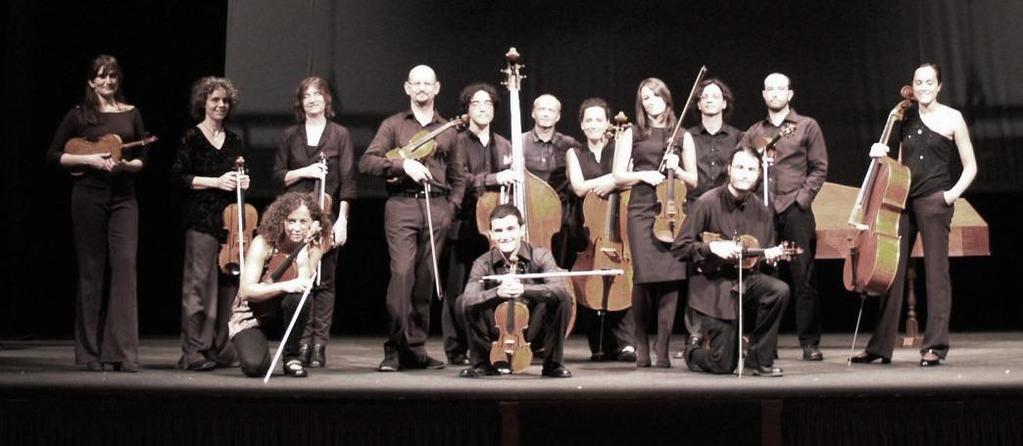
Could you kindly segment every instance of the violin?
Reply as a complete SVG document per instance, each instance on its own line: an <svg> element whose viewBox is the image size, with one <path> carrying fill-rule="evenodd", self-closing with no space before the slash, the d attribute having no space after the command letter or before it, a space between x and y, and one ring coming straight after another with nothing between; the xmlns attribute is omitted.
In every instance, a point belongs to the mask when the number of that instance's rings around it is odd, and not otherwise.
<svg viewBox="0 0 1023 446"><path fill-rule="evenodd" d="M322 212L329 214L333 208L333 203L332 196L326 192L326 188L325 179L315 179L316 185L314 189L317 196L317 200ZM325 155L321 152L319 155L319 161L326 169L327 165L327 160Z"/></svg>
<svg viewBox="0 0 1023 446"><path fill-rule="evenodd" d="M147 136L140 140L127 143L124 143L119 135L110 133L103 135L94 141L81 137L70 138L65 144L64 152L69 154L82 155L89 155L105 153L109 153L111 161L118 162L123 159L125 150L129 150L158 141L158 137L154 135Z"/></svg>
<svg viewBox="0 0 1023 446"><path fill-rule="evenodd" d="M520 373L529 367L533 356L530 343L526 341L525 330L528 326L530 313L527 305L518 298L513 298L498 305L494 313L495 323L499 331L499 335L496 340L492 342L490 357L491 364L496 366L501 363L507 363L513 373ZM511 273L520 273L517 262L512 262Z"/></svg>
<svg viewBox="0 0 1023 446"><path fill-rule="evenodd" d="M275 251L271 256L265 269L265 273L261 280L264 283L276 283L291 280L299 277L299 272L297 264L295 260L300 253L304 250L318 245L323 252L325 252L324 246L327 242L321 235L321 231L318 229L308 236L304 242L298 243L290 253Z"/></svg>
<svg viewBox="0 0 1023 446"><path fill-rule="evenodd" d="M240 180L236 187L236 202L226 206L222 214L224 228L227 232L227 238L221 246L218 257L218 263L221 270L226 274L233 276L239 276L244 269L244 260L245 246L252 241L258 220L258 212L252 205L245 203L244 192ZM239 177L245 174L245 159L239 155L235 162L235 167Z"/></svg>
<svg viewBox="0 0 1023 446"><path fill-rule="evenodd" d="M768 248L761 248L759 240L754 236L747 234L737 235L729 240L720 234L711 232L702 232L701 241L708 243L714 241L731 241L741 247L741 263L742 269L751 269L761 260ZM780 254L775 261L789 261L795 255L803 254L804 250L790 241L785 241L774 247L780 249ZM723 259L713 257L700 266L699 270L704 273L713 272L721 269L727 262Z"/></svg>
<svg viewBox="0 0 1023 446"><path fill-rule="evenodd" d="M667 167L667 157L672 154L680 154L675 142L690 105L707 70L705 66L701 66L691 91L683 107L671 136L666 141L665 153L659 168L665 175L665 179L656 188L656 197L659 209L653 224L653 232L656 239L664 243L672 243L676 238L680 230L685 216L681 209L685 202L686 190L685 184L675 177L674 169Z"/></svg>
<svg viewBox="0 0 1023 446"><path fill-rule="evenodd" d="M850 253L845 259L843 270L844 284L847 290L861 293L878 295L886 293L893 283L897 270L900 253L899 219L907 201L911 181L910 169L888 156L872 159L848 222L857 230L854 239L850 239ZM904 85L900 92L903 99L889 114L879 142L887 143L896 124L904 119L905 110L913 104L912 88Z"/></svg>
<svg viewBox="0 0 1023 446"><path fill-rule="evenodd" d="M625 272L624 277L616 278L589 276L581 276L573 278L573 283L581 305L601 312L625 310L631 306L632 284L632 260L627 241L627 209L630 191L613 191L604 199L591 191L583 200L584 225L588 228L588 242L586 248L578 256L572 268L573 271L619 269ZM629 126L628 118L620 111L614 118L615 125L609 127L607 136L615 138L615 150L623 142L616 138Z"/></svg>

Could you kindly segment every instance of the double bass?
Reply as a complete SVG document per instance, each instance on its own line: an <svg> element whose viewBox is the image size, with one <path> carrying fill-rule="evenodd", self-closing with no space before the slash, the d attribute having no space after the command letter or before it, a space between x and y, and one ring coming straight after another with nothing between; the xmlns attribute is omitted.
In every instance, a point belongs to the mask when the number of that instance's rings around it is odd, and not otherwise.
<svg viewBox="0 0 1023 446"><path fill-rule="evenodd" d="M666 140L665 153L658 171L664 172L666 178L656 188L656 197L659 209L652 226L655 239L665 243L672 243L676 238L680 230L685 216L681 208L685 204L686 186L681 180L675 177L674 169L667 168L666 162L668 155L677 153L675 141L679 134L685 116L700 84L707 70L705 66L701 66L691 91L683 106L675 127L670 137Z"/></svg>
<svg viewBox="0 0 1023 446"><path fill-rule="evenodd" d="M507 67L502 71L507 77L503 83L508 88L511 117L512 169L519 179L514 185L501 188L500 192L486 192L479 197L476 210L477 227L484 236L488 235L490 213L500 204L511 203L521 212L524 222L524 234L523 239L533 245L551 249L553 236L560 231L562 220L562 211L560 198L555 190L545 181L526 170L523 151L521 114L519 95L522 80L525 76L520 73L522 66L519 62L521 57L514 47L506 53ZM568 332L570 333L575 317L574 293L569 279L566 279L566 287L573 300Z"/></svg>
<svg viewBox="0 0 1023 446"><path fill-rule="evenodd" d="M845 259L843 271L844 284L847 290L868 295L878 295L886 293L893 283L897 271L900 252L899 219L907 201L911 180L909 168L888 156L872 159L848 222L857 232L854 239L850 240L850 253ZM879 142L887 144L896 123L904 120L904 112L912 103L912 87L903 86L900 93L904 99L890 112Z"/></svg>
<svg viewBox="0 0 1023 446"><path fill-rule="evenodd" d="M236 187L236 201L226 206L222 214L225 229L228 235L219 252L218 261L220 269L226 274L233 276L239 276L244 269L245 246L251 243L258 220L258 214L255 208L250 204L245 203L244 192L240 180ZM235 162L236 171L239 177L245 174L245 159L239 155Z"/></svg>

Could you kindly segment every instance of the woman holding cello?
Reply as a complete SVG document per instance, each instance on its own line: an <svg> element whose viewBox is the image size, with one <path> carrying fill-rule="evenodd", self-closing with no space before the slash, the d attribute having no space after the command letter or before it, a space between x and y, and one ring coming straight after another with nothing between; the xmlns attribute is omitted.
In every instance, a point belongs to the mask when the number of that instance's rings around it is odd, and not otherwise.
<svg viewBox="0 0 1023 446"><path fill-rule="evenodd" d="M640 83L636 97L636 136L629 130L619 138L632 138L632 144L624 144L614 157L613 176L619 188L632 187L628 210L628 241L633 254L634 285L632 299L637 361L637 367L649 367L651 363L648 339L648 320L656 308L657 322L657 335L654 346L657 367L670 367L669 342L677 305L679 281L685 279L685 268L671 252L669 243L655 239L653 231L655 218L661 209L654 189L665 180L665 175L658 169L664 160L665 169L672 169L674 175L690 187L696 186L695 151L694 142L688 132L679 132L682 136L671 142L671 149L681 145L684 168L679 166L679 155L666 152L666 145L677 122L670 92L664 82L656 78L647 78Z"/></svg>
<svg viewBox="0 0 1023 446"><path fill-rule="evenodd" d="M566 152L566 167L572 191L581 199L598 200L607 207L613 205L619 208L620 198L613 200L607 198L618 190L612 172L615 144L615 140L608 136L611 113L607 102L600 98L588 98L581 104L579 114L580 126L586 138L587 149L571 148ZM635 349L633 345L633 320L627 304L625 310L609 312L606 305L598 306L583 314L594 315L588 327L587 334L591 351L591 360L598 361L611 358L626 362L636 361ZM618 210L613 208L610 212L604 212L600 221L584 221L584 226L588 228L591 241L606 227L617 229L622 227L607 219L620 220ZM631 301L631 282L624 276L613 279L628 285L603 292L615 292L624 296L608 296ZM595 258L608 253L592 252L579 255L576 261L584 269L592 269ZM599 289L608 286L603 277L584 277L577 279L577 283L596 282L602 285ZM579 302L602 302L603 296L581 296ZM626 252L618 252L610 255L620 257L622 262L630 255ZM617 233L608 238L621 237L625 234ZM587 248L598 249L592 242ZM600 311L601 315L593 314Z"/></svg>
<svg viewBox="0 0 1023 446"><path fill-rule="evenodd" d="M332 247L343 245L347 239L347 225L350 201L356 199L356 180L354 166L354 148L349 130L331 120L335 114L332 104L332 93L326 81L316 76L303 79L296 90L294 108L297 124L286 129L277 148L273 169L273 176L276 187L288 192L313 193L324 212L337 216L332 231ZM335 293L335 276L337 249L324 253L319 280L310 298L310 320L301 336L300 355L304 365L315 368L327 365L325 349L329 340L334 311Z"/></svg>
<svg viewBox="0 0 1023 446"><path fill-rule="evenodd" d="M190 105L192 116L200 122L186 130L171 170L171 175L187 192L184 203L185 246L182 288L182 354L178 366L191 371L208 371L220 366L229 366L235 362L235 353L229 342L227 327L231 302L237 291L237 280L219 267L218 257L222 244L229 238L223 217L225 207L234 202L238 189L249 189L250 178L236 169L236 160L244 153L241 137L224 128L224 122L238 101L238 92L228 79L210 76L199 79L192 86ZM257 221L246 221L245 225L251 230Z"/></svg>
<svg viewBox="0 0 1023 446"><path fill-rule="evenodd" d="M921 367L938 366L949 351L949 326L951 303L951 289L948 255L949 235L955 200L969 187L977 173L977 164L966 124L960 112L937 101L942 85L940 67L927 62L916 69L913 76L912 91L917 107L908 108L901 132L893 132L890 140L899 142L898 159L910 169L910 184L907 201L899 219L900 251L896 275L887 296L881 299L881 316L865 351L849 359L853 363L890 362L895 347L906 277L906 270L918 231L923 239L927 305L927 318L919 363ZM957 181L953 184L949 168L953 155L958 155L963 169ZM877 143L871 149L871 157L885 157L890 147Z"/></svg>
<svg viewBox="0 0 1023 446"><path fill-rule="evenodd" d="M121 89L122 73L116 58L101 54L93 60L90 67L83 100L65 115L46 153L47 163L65 168L75 176L72 183L71 210L78 273L75 321L75 362L92 371L102 371L105 367L124 372L136 372L138 368L137 266L138 210L134 187L134 175L144 167L145 150L114 162L110 153L76 154L68 153L67 147L76 140L95 141L107 135L113 135L124 142L140 140L146 133L139 109L125 102ZM109 264L109 294L104 296L105 272Z"/></svg>

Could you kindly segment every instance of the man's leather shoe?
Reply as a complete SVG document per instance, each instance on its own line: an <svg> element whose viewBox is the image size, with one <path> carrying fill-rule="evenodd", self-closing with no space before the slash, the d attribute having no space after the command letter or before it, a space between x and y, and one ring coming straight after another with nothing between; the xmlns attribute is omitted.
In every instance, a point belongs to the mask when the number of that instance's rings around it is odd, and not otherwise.
<svg viewBox="0 0 1023 446"><path fill-rule="evenodd" d="M501 375L508 375L512 373L511 367L509 363L504 361L500 361L493 364L493 366L497 372Z"/></svg>
<svg viewBox="0 0 1023 446"><path fill-rule="evenodd" d="M620 362L635 362L637 358L636 357L635 349L632 345L628 345L620 349L615 359Z"/></svg>
<svg viewBox="0 0 1023 446"><path fill-rule="evenodd" d="M687 340L686 344L681 351L676 352L673 357L677 359L684 359L686 354L686 350L694 349L702 346L703 342L703 338L700 336L690 336Z"/></svg>
<svg viewBox="0 0 1023 446"><path fill-rule="evenodd" d="M283 370L285 375L292 377L299 378L303 378L308 376L308 373L302 365L300 359L293 359L288 361L284 365Z"/></svg>
<svg viewBox="0 0 1023 446"><path fill-rule="evenodd" d="M758 364L754 364L746 363L746 368L751 371L754 376L775 377L783 377L783 369L778 367L770 366L763 366Z"/></svg>
<svg viewBox="0 0 1023 446"><path fill-rule="evenodd" d="M482 363L471 367L460 370L459 377L466 378L473 378L489 376L495 376L500 375L500 372L492 365L486 363Z"/></svg>
<svg viewBox="0 0 1023 446"><path fill-rule="evenodd" d="M446 366L444 363L431 357L424 355L413 359L412 363L407 366L407 368L412 369L429 369L433 370L438 369L442 369Z"/></svg>
<svg viewBox="0 0 1023 446"><path fill-rule="evenodd" d="M187 369L191 371L209 371L215 369L217 365L214 361L212 361L205 359L203 359L192 363L187 366Z"/></svg>
<svg viewBox="0 0 1023 446"><path fill-rule="evenodd" d="M803 345L802 348L803 351L802 358L805 361L823 361L823 355L818 346L814 345Z"/></svg>
<svg viewBox="0 0 1023 446"><path fill-rule="evenodd" d="M303 366L308 365L310 360L311 348L309 344L302 343L300 344L298 353L297 357L301 362Z"/></svg>
<svg viewBox="0 0 1023 446"><path fill-rule="evenodd" d="M940 365L941 359L933 350L929 350L923 354L920 363L920 367L931 367Z"/></svg>
<svg viewBox="0 0 1023 446"><path fill-rule="evenodd" d="M849 358L850 363L859 364L867 364L872 363L880 359L880 364L891 364L891 358L871 353L865 351L860 353Z"/></svg>
<svg viewBox="0 0 1023 446"><path fill-rule="evenodd" d="M387 355L384 359L378 366L378 371L383 372L396 372L401 370L400 362L397 357L392 355Z"/></svg>
<svg viewBox="0 0 1023 446"><path fill-rule="evenodd" d="M314 368L325 367L326 363L325 354L325 345L319 344L314 344L312 348L311 354L308 361L308 367Z"/></svg>
<svg viewBox="0 0 1023 446"><path fill-rule="evenodd" d="M541 375L547 377L560 378L564 378L571 377L572 373L566 368L560 364L554 364L549 366L545 365L542 370Z"/></svg>
<svg viewBox="0 0 1023 446"><path fill-rule="evenodd" d="M470 365L469 359L468 359L465 354L457 353L452 355L448 355L447 360L448 358L448 364L455 365Z"/></svg>

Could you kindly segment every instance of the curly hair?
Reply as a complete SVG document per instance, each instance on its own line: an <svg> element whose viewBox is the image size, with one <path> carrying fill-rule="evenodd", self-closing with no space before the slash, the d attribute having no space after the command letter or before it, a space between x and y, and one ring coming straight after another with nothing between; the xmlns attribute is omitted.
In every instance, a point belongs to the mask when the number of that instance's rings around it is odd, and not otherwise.
<svg viewBox="0 0 1023 446"><path fill-rule="evenodd" d="M705 89L711 85L716 85L722 93L722 99L726 102L727 106L722 113L722 117L726 119L730 118L731 114L734 109L734 97L731 90L721 79L715 78L710 78L701 82L696 93L696 100L699 101ZM695 117L700 118L702 117L699 107L693 107L692 112Z"/></svg>
<svg viewBox="0 0 1023 446"><path fill-rule="evenodd" d="M257 231L269 244L275 247L281 246L287 238L287 234L284 228L288 215L303 206L309 210L312 221L320 222L320 237L325 238L330 236L332 228L332 221L328 213L323 212L315 199L312 195L295 192L288 192L278 197L264 212Z"/></svg>
<svg viewBox="0 0 1023 446"><path fill-rule="evenodd" d="M295 100L293 106L296 122L300 123L305 122L306 118L303 102L305 91L310 87L315 86L323 97L325 108L324 113L327 119L335 117L335 112L332 104L333 100L333 95L328 83L324 79L315 76L305 78L301 81L296 91Z"/></svg>
<svg viewBox="0 0 1023 446"><path fill-rule="evenodd" d="M500 103L500 96L494 86L488 83L476 82L464 87L460 93L459 98L460 105L462 106L463 112L468 113L471 100L477 91L484 91L489 96L495 110L499 109Z"/></svg>
<svg viewBox="0 0 1023 446"><path fill-rule="evenodd" d="M230 105L228 112L229 115L239 102L239 92L227 78L211 76L207 76L196 81L192 86L190 100L190 110L193 118L201 121L205 116L205 112L206 102L210 95L218 88L224 89L227 94L227 100Z"/></svg>

